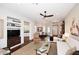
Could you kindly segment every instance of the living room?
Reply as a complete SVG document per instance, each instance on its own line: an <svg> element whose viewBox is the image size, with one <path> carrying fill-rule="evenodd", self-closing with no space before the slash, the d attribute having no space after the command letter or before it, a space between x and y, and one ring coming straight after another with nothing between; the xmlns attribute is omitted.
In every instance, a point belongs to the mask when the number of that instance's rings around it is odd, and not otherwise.
<svg viewBox="0 0 79 59"><path fill-rule="evenodd" d="M24 4L10 3L12 4L8 3L3 3L1 4L0 5L0 33L1 31L0 36L0 50L1 48L2 52L0 52L0 54L4 55L8 54L17 55L43 55L41 54L46 55L72 55L76 54L75 55L79 54L79 45L78 47L79 41L78 43L79 36L78 38L79 34L79 25L78 21L79 22L78 18L79 14L78 12L79 8L79 4L77 3L28 3Z"/></svg>

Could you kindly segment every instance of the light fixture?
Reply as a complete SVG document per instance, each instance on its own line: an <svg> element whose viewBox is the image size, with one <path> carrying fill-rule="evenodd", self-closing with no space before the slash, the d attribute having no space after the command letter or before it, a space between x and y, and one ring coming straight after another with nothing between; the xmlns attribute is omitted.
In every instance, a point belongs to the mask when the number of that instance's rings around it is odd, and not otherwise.
<svg viewBox="0 0 79 59"><path fill-rule="evenodd" d="M34 5L38 5L38 3L31 3Z"/></svg>

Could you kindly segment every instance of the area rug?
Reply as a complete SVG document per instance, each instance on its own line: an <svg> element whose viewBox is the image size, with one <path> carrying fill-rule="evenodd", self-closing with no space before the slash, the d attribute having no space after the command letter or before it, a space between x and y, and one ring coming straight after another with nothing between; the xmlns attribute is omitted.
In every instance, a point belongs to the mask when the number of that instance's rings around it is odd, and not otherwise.
<svg viewBox="0 0 79 59"><path fill-rule="evenodd" d="M52 42L50 46L50 48L48 54L49 55L57 55L57 46L56 42Z"/></svg>

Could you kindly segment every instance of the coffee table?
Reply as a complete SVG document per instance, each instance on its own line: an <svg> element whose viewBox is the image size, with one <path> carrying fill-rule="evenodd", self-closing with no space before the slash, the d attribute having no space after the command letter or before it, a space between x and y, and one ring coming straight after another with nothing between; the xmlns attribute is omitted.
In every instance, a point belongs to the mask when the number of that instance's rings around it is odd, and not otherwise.
<svg viewBox="0 0 79 59"><path fill-rule="evenodd" d="M39 49L38 48L36 53L39 55L47 55L50 47L50 42L44 42L44 43Z"/></svg>

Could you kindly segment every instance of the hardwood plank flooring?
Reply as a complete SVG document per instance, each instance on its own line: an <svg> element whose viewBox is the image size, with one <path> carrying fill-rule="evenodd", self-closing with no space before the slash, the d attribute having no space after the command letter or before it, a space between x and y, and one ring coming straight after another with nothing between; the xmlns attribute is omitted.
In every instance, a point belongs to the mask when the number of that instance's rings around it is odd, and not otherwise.
<svg viewBox="0 0 79 59"><path fill-rule="evenodd" d="M23 44L12 49L10 49L11 53L17 50L30 43L31 42L33 41L29 40L29 37L24 37L24 44Z"/></svg>
<svg viewBox="0 0 79 59"><path fill-rule="evenodd" d="M49 55L57 55L57 46L56 42L52 42L50 46L50 48L48 54Z"/></svg>

